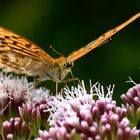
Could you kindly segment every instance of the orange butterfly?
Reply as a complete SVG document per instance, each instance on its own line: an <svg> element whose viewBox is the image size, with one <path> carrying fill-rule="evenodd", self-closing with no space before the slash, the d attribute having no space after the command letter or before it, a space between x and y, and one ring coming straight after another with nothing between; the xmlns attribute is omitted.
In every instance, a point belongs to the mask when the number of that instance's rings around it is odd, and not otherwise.
<svg viewBox="0 0 140 140"><path fill-rule="evenodd" d="M43 50L35 44L28 40L6 29L2 27L0 27L0 68L7 72L13 72L19 74L24 74L33 76L37 76L38 75L40 79L40 81L48 80L52 80L56 82L56 83L59 82L63 81L71 70L74 61L78 59L89 52L93 49L98 47L105 43L107 40L123 28L132 22L136 19L140 17L140 13L138 13L132 17L128 20L122 24L111 30L105 33L99 37L95 40L91 42L84 47L76 51L75 51L66 57L62 56L56 59L53 58Z"/></svg>

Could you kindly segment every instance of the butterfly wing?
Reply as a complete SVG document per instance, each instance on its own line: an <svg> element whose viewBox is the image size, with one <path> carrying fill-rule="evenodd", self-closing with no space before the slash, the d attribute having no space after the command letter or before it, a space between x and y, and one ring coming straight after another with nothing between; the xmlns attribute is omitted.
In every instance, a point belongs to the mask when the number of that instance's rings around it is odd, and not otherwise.
<svg viewBox="0 0 140 140"><path fill-rule="evenodd" d="M122 24L111 30L110 30L102 35L100 37L86 45L86 46L76 51L75 51L72 53L66 58L68 62L73 62L86 54L91 51L91 50L100 46L106 42L107 42L108 39L114 35L119 31L125 27L136 19L140 17L140 13L138 13L132 17L128 20Z"/></svg>
<svg viewBox="0 0 140 140"><path fill-rule="evenodd" d="M13 72L21 74L33 75L34 76L40 74L43 67L48 65L49 67L53 62L54 64L54 59L50 56L44 51L35 44L28 40L6 29L2 27L0 27L0 68L7 72Z"/></svg>

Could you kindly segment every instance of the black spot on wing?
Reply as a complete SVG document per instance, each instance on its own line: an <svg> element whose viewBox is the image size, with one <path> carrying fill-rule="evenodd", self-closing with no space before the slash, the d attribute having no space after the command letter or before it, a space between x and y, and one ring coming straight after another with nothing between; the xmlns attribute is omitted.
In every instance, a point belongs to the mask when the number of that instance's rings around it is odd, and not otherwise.
<svg viewBox="0 0 140 140"><path fill-rule="evenodd" d="M7 46L3 45L0 45L0 48L5 48ZM0 51L1 53L1 49Z"/></svg>
<svg viewBox="0 0 140 140"><path fill-rule="evenodd" d="M29 44L25 44L25 45L27 48L31 48L32 47L32 43L27 43Z"/></svg>
<svg viewBox="0 0 140 140"><path fill-rule="evenodd" d="M2 55L1 58L1 63L6 64L7 64L7 63L9 60L8 56L6 55ZM1 54L1 50L0 52Z"/></svg>
<svg viewBox="0 0 140 140"><path fill-rule="evenodd" d="M18 43L19 42L13 41L13 45L17 45Z"/></svg>
<svg viewBox="0 0 140 140"><path fill-rule="evenodd" d="M5 39L10 39L10 36L4 36Z"/></svg>
<svg viewBox="0 0 140 140"><path fill-rule="evenodd" d="M5 39L2 37L0 37L0 41L4 41Z"/></svg>
<svg viewBox="0 0 140 140"><path fill-rule="evenodd" d="M0 54L3 53L7 52L4 50L0 50ZM4 45L4 47L5 47L5 46Z"/></svg>
<svg viewBox="0 0 140 140"><path fill-rule="evenodd" d="M8 43L4 41L0 41L1 43L7 45Z"/></svg>
<svg viewBox="0 0 140 140"><path fill-rule="evenodd" d="M15 39L18 39L19 37L14 35L10 36Z"/></svg>

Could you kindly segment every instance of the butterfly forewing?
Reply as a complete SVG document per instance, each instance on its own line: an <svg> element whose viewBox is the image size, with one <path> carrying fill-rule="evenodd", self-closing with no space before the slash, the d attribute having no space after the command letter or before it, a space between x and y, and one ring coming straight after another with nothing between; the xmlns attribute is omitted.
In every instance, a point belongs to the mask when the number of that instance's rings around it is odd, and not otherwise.
<svg viewBox="0 0 140 140"><path fill-rule="evenodd" d="M38 75L38 73L41 73L43 67L45 69L54 63L54 59L50 56L44 51L36 45L30 41L8 30L2 27L0 27L0 67L4 70L9 72L10 71L21 74L26 74L36 76L34 75Z"/></svg>
<svg viewBox="0 0 140 140"><path fill-rule="evenodd" d="M75 51L72 53L67 57L67 61L69 61L73 62L83 56L89 52L93 49L98 47L105 43L108 39L114 35L119 31L125 27L136 19L140 17L140 13L139 13L135 15L128 20L126 21L122 24L111 30L110 30L99 37L95 40L91 42L84 47L76 51Z"/></svg>

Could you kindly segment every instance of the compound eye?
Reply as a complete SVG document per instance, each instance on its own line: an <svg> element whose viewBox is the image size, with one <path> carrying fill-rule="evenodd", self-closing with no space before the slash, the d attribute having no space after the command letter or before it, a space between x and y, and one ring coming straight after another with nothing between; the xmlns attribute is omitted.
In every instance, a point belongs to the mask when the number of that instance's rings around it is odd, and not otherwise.
<svg viewBox="0 0 140 140"><path fill-rule="evenodd" d="M67 63L62 64L65 66L63 67L67 67Z"/></svg>

